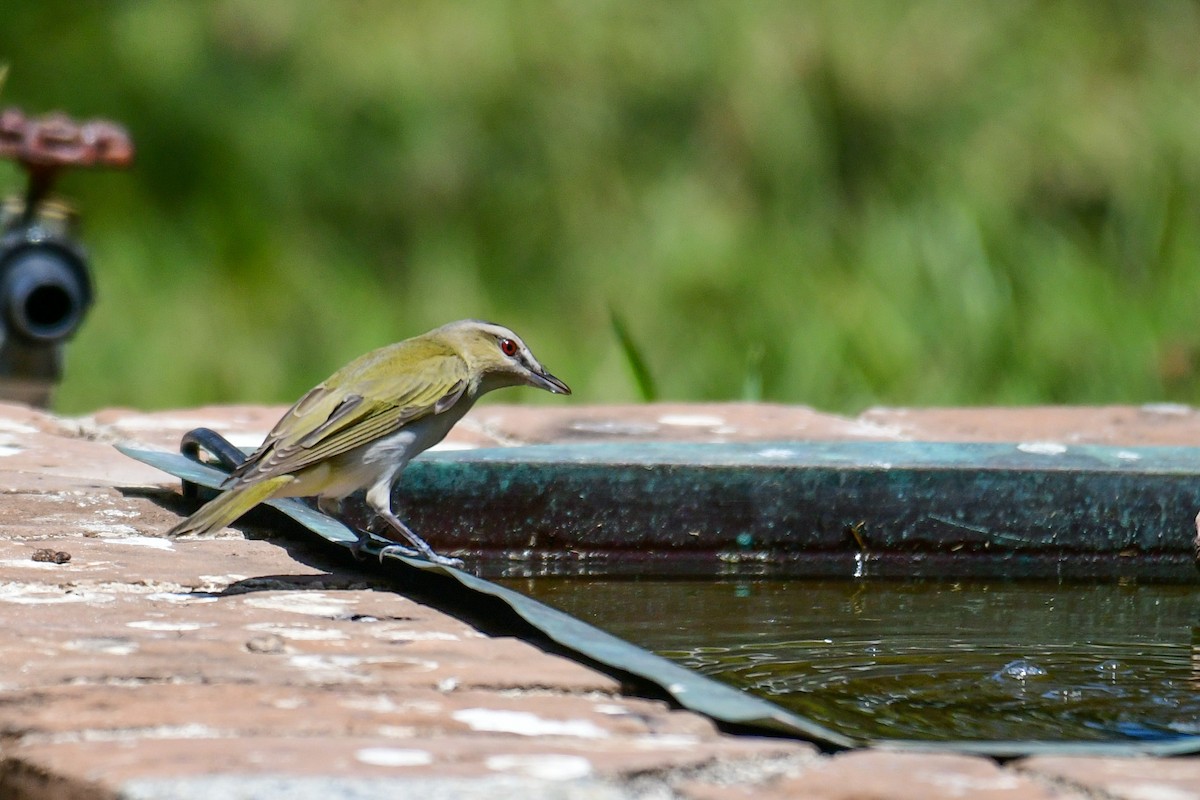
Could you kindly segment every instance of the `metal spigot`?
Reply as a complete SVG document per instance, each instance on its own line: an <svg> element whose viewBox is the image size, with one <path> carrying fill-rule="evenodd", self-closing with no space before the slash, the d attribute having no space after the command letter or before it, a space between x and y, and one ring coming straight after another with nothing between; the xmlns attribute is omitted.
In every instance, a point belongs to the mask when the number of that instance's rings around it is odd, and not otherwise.
<svg viewBox="0 0 1200 800"><path fill-rule="evenodd" d="M126 168L133 162L134 148L129 135L120 125L102 119L78 123L60 112L31 119L17 108L0 110L0 157L18 162L28 174L25 195L8 198L0 208L0 400L16 401L42 407L48 406L53 388L62 376L62 346L78 330L92 301L93 290L85 252L75 238L77 215L68 205L49 199L56 176L67 167L99 167Z"/></svg>

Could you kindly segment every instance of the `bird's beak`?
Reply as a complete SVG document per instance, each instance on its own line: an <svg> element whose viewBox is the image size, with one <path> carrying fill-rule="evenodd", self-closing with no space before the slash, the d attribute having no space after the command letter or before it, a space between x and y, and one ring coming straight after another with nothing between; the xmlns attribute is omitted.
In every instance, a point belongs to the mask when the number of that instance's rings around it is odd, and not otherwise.
<svg viewBox="0 0 1200 800"><path fill-rule="evenodd" d="M562 381L543 369L541 372L530 372L529 377L529 381L532 386L546 390L552 393L559 394L568 395L572 394L571 389Z"/></svg>

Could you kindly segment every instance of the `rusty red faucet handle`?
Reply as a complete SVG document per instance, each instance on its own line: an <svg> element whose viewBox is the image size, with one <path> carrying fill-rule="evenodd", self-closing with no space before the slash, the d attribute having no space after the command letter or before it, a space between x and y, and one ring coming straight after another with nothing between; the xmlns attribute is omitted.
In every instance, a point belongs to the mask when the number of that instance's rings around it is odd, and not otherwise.
<svg viewBox="0 0 1200 800"><path fill-rule="evenodd" d="M76 121L62 113L53 113L37 118L29 118L19 109L11 107L0 111L0 158L11 159L22 165L30 176L25 202L25 216L32 215L41 201L48 194L58 170L68 167L108 167L122 169L132 165L134 148L131 137L122 126L107 120Z"/></svg>
<svg viewBox="0 0 1200 800"><path fill-rule="evenodd" d="M134 146L128 133L121 125L105 120L76 121L61 113L51 113L39 118L30 118L17 108L8 108L0 112L0 157L14 160L28 167L43 168L49 167L94 166L125 168L133 162Z"/></svg>

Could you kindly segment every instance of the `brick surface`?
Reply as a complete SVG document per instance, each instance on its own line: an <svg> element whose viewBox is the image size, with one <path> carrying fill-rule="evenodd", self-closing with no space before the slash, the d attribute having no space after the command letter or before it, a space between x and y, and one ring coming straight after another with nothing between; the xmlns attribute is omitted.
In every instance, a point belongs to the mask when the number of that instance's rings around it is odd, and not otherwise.
<svg viewBox="0 0 1200 800"><path fill-rule="evenodd" d="M205 424L250 447L269 430L282 408L220 407L153 413L109 409L80 419L65 419L14 405L0 406L0 797L225 797L215 786L279 787L279 797L305 785L316 796L390 797L436 790L447 796L504 796L503 786L523 797L856 798L1068 798L1092 791L1115 797L1181 799L1200 796L1200 760L1028 759L1006 767L978 757L863 751L828 758L801 742L724 735L702 717L624 694L615 679L515 639L489 637L457 618L394 592L370 572L269 532L226 530L202 539L167 541L162 534L188 506L168 491L177 481L116 453L118 440L174 450L180 433ZM450 448L567 441L855 439L1007 440L1200 445L1200 417L1189 408L871 410L853 419L785 405L705 404L614 407L478 407L446 440Z"/></svg>
<svg viewBox="0 0 1200 800"><path fill-rule="evenodd" d="M1117 798L1124 800L1200 800L1200 758L1193 757L1165 759L1144 758L1046 757L1027 758L1015 765L1021 772L1068 785L1077 786L1099 796Z"/></svg>
<svg viewBox="0 0 1200 800"><path fill-rule="evenodd" d="M1083 443L1115 445L1200 445L1200 415L1192 407L1173 404L1149 404L1141 406L970 408L897 409L884 408L870 410L858 417L861 422L873 422L902 438L930 441L1050 441L1065 444Z"/></svg>
<svg viewBox="0 0 1200 800"><path fill-rule="evenodd" d="M989 760L966 755L906 753L879 751L855 751L816 761L798 775L777 780L765 786L739 789L740 795L723 786L689 785L683 787L684 794L694 800L741 796L772 800L776 798L810 798L820 800L954 800L961 797L976 800L1063 800L1083 797L1072 790L1051 787L1035 779L1001 767Z"/></svg>
<svg viewBox="0 0 1200 800"><path fill-rule="evenodd" d="M990 408L870 409L853 418L819 412L807 407L770 404L731 403L727 404L669 404L587 407L560 405L546 407L480 406L464 420L465 427L497 441L515 444L570 441L771 441L799 439L885 441L1031 442L1044 441L1121 445L1200 445L1200 413L1191 407L1169 404L1134 406Z"/></svg>

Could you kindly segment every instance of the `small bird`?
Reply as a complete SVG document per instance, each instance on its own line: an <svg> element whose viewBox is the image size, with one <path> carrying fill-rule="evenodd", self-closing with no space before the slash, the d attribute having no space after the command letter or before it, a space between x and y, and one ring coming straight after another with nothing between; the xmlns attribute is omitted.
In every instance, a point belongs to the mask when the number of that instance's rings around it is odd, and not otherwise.
<svg viewBox="0 0 1200 800"><path fill-rule="evenodd" d="M337 507L342 498L365 487L367 504L423 556L438 563L458 565L461 561L440 556L396 516L391 507L391 489L409 460L441 440L482 394L502 387L526 385L569 396L571 388L548 372L513 331L500 325L476 320L461 320L360 356L305 394L277 423L259 448L222 484L223 492L168 532L168 536L208 532L227 526L255 506L272 498L315 496L322 511Z"/></svg>

